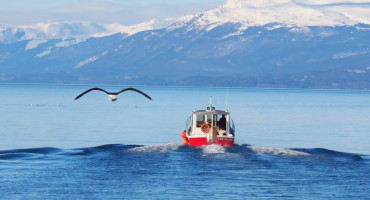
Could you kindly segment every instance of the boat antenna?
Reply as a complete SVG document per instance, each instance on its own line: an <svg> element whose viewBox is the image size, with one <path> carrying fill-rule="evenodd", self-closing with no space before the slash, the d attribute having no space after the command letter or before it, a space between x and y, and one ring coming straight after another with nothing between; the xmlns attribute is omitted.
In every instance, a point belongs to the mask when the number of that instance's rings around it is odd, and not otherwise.
<svg viewBox="0 0 370 200"><path fill-rule="evenodd" d="M210 110L212 110L212 96L210 96Z"/></svg>
<svg viewBox="0 0 370 200"><path fill-rule="evenodd" d="M227 88L226 104L226 112L228 110L228 106L229 92Z"/></svg>

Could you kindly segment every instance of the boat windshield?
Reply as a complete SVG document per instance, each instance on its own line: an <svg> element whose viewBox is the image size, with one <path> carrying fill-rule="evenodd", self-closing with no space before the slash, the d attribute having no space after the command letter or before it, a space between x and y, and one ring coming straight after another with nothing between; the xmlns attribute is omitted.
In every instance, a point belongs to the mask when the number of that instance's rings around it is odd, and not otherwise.
<svg viewBox="0 0 370 200"><path fill-rule="evenodd" d="M226 119L225 115L221 114L217 115L217 122L218 122L217 124L218 128L222 130L226 130L226 126L227 122L226 124Z"/></svg>
<svg viewBox="0 0 370 200"><path fill-rule="evenodd" d="M234 122L230 117L230 134L234 136L235 134L235 126Z"/></svg>
<svg viewBox="0 0 370 200"><path fill-rule="evenodd" d="M192 122L192 114L187 120L185 127L187 128L187 127L191 126Z"/></svg>
<svg viewBox="0 0 370 200"><path fill-rule="evenodd" d="M203 125L201 124L207 124L211 127L216 127L219 129L226 130L227 123L225 114L205 114L203 115L196 115L196 127L199 128Z"/></svg>
<svg viewBox="0 0 370 200"><path fill-rule="evenodd" d="M205 115L197 115L196 118L197 122L196 120L196 125L198 128L202 126L201 125L205 122Z"/></svg>

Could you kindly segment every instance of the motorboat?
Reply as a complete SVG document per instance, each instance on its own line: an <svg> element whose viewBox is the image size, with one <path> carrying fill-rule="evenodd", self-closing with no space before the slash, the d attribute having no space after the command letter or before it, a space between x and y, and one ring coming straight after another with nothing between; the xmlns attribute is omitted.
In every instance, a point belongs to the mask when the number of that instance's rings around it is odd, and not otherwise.
<svg viewBox="0 0 370 200"><path fill-rule="evenodd" d="M185 130L181 134L182 139L184 137L183 144L187 145L196 146L210 145L215 144L223 146L234 146L235 130L235 126L233 121L230 117L230 112L227 110L216 110L215 107L212 107L212 98L210 101L210 106L203 110L194 110L191 116L187 119Z"/></svg>

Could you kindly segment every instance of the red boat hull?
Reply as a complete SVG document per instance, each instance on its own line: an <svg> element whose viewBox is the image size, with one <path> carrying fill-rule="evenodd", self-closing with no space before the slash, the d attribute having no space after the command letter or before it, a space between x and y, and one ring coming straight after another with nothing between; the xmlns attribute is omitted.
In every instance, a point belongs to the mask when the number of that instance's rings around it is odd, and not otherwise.
<svg viewBox="0 0 370 200"><path fill-rule="evenodd" d="M207 142L207 138L205 137L197 137L195 138L188 138L188 145L195 146L199 146L210 145L215 144L223 146L233 146L234 144L234 138L219 137L217 138L217 142Z"/></svg>

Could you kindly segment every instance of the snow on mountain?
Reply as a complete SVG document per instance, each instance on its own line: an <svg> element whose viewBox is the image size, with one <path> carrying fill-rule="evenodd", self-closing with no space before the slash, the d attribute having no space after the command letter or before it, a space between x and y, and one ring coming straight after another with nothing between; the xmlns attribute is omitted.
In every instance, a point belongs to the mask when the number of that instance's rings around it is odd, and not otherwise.
<svg viewBox="0 0 370 200"><path fill-rule="evenodd" d="M0 26L0 43L11 43L19 41L28 40L32 41L26 47L27 50L34 48L43 43L51 39L60 39L64 40L71 39L76 39L73 41L63 42L59 44L59 46L75 44L83 41L91 37L102 37L118 33L122 33L128 36L143 31L163 28L168 26L172 23L179 20L175 18L171 18L160 21L155 19L146 21L142 23L130 26L125 26L118 24L102 24L104 25L88 22L74 22L52 23L42 23L32 26L23 26L7 28Z"/></svg>
<svg viewBox="0 0 370 200"><path fill-rule="evenodd" d="M125 26L118 24L110 24L104 25L107 31L107 35L120 32L121 33L125 33L129 36L139 32L150 30L159 29L167 27L173 23L179 21L179 19L175 18L169 18L161 21L156 19L152 19L135 25L129 26ZM102 36L104 35L99 35Z"/></svg>
<svg viewBox="0 0 370 200"><path fill-rule="evenodd" d="M193 23L188 30L200 29L204 29L208 31L223 24L230 23L237 23L241 24L239 32L244 30L249 27L254 26L263 26L269 24L278 24L289 27L294 26L302 27L305 26L351 26L360 23L370 24L370 14L369 9L370 3L356 1L352 3L341 3L337 1L324 1L332 4L322 4L317 5L313 4L309 4L305 1L291 0L257 0L253 1L245 0L227 0L224 4L217 8L206 12L202 14L195 15L192 20L186 20ZM170 28L179 28L183 27L178 23ZM182 23L183 26L187 25L186 23ZM309 3L312 3L316 1L309 1Z"/></svg>
<svg viewBox="0 0 370 200"><path fill-rule="evenodd" d="M357 6L353 7L349 6L341 5L328 8L328 10L336 11L337 12L341 13L350 19L357 22L365 24L370 24L370 10L369 12L370 6L370 2L368 6L361 6L363 7Z"/></svg>
<svg viewBox="0 0 370 200"><path fill-rule="evenodd" d="M319 0L321 1L315 0L295 0L296 2L311 5L330 5L347 4L359 4L368 3L368 1L360 0Z"/></svg>
<svg viewBox="0 0 370 200"><path fill-rule="evenodd" d="M87 22L40 23L33 26L6 27L0 26L0 43L9 43L26 40L37 40L27 45L26 49L30 49L34 48L50 39L76 39L73 41L69 40L59 44L60 46L67 45L72 45L83 41L91 37L102 37L117 33L123 33L127 37L139 32L165 28L172 30L186 26L188 31L205 29L207 31L224 24L229 23L239 23L238 31L228 36L237 35L249 27L256 26L263 26L268 24L272 24L289 27L296 26L300 27L307 26L352 26L359 23L370 24L370 1L356 0L347 1L341 0L326 0L320 1L306 0L228 0L223 4L215 9L193 15L187 16L180 18L171 18L163 20L158 20L154 19L130 26L126 26L119 24L99 24Z"/></svg>
<svg viewBox="0 0 370 200"><path fill-rule="evenodd" d="M44 39L34 39L36 40L32 40L29 42L28 43L25 48L25 50L28 50L33 49L40 45L41 44L48 42L48 40Z"/></svg>
<svg viewBox="0 0 370 200"><path fill-rule="evenodd" d="M88 37L95 34L105 31L105 28L99 25L94 23L82 22L67 22L63 23L40 23L36 25L32 26L23 26L4 28L0 32L0 42L5 43L9 43L26 40L38 40L59 39L73 38L82 37Z"/></svg>
<svg viewBox="0 0 370 200"><path fill-rule="evenodd" d="M47 23L49 24L42 23L35 25L37 26L25 27L25 29L33 29L45 34L48 38L67 38L79 36L92 35L101 32L105 31L105 28L100 25L94 23L84 22L71 22L67 23Z"/></svg>

